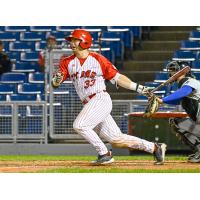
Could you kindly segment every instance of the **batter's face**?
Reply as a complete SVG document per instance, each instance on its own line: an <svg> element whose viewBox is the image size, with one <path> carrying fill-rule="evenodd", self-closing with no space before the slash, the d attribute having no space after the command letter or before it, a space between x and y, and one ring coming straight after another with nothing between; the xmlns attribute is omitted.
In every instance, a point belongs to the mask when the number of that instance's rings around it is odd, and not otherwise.
<svg viewBox="0 0 200 200"><path fill-rule="evenodd" d="M74 38L72 38L70 42L70 48L71 48L73 52L78 52L82 50L82 49L79 45L81 41L81 40Z"/></svg>

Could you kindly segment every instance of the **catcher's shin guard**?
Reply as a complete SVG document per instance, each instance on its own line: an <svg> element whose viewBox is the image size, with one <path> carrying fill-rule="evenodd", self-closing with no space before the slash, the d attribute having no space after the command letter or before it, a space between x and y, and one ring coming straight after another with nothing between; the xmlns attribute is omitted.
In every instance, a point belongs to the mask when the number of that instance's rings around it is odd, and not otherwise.
<svg viewBox="0 0 200 200"><path fill-rule="evenodd" d="M172 130L178 138L181 141L185 144L189 146L190 146L191 149L195 151L199 151L200 149L200 139L198 137L191 133L182 129L178 126L178 121L179 119L174 118L170 118L169 121L170 126Z"/></svg>

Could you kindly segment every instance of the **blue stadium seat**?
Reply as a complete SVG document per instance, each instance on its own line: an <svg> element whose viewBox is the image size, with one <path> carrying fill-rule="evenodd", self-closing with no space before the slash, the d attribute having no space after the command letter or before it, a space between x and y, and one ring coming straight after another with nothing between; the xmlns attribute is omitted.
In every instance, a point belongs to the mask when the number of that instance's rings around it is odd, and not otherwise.
<svg viewBox="0 0 200 200"><path fill-rule="evenodd" d="M175 51L172 57L172 60L189 61L194 61L196 58L196 54L191 51L185 51L177 50L179 51Z"/></svg>
<svg viewBox="0 0 200 200"><path fill-rule="evenodd" d="M163 87L156 91L154 93L159 96L162 96L166 95L168 87L167 89L166 85L165 87ZM151 88L152 89L153 89L159 86L161 84L158 82L146 82L144 85L147 87Z"/></svg>
<svg viewBox="0 0 200 200"><path fill-rule="evenodd" d="M18 93L21 94L39 94L44 93L44 84L36 83L26 83L22 84L18 84Z"/></svg>
<svg viewBox="0 0 200 200"><path fill-rule="evenodd" d="M3 94L11 94L16 93L17 89L16 91L16 84L13 84L9 83L11 84L7 83L0 83L0 92L1 96Z"/></svg>
<svg viewBox="0 0 200 200"><path fill-rule="evenodd" d="M136 99L139 100L146 100L147 102L148 98L145 96L137 93L136 95Z"/></svg>
<svg viewBox="0 0 200 200"><path fill-rule="evenodd" d="M93 44L95 41L99 41L99 37L100 33L98 32L90 32L93 40Z"/></svg>
<svg viewBox="0 0 200 200"><path fill-rule="evenodd" d="M197 80L200 80L200 72L193 72L193 74Z"/></svg>
<svg viewBox="0 0 200 200"><path fill-rule="evenodd" d="M124 60L124 43L121 38L120 34L115 32L104 32L102 35L101 42L102 40L102 46L104 46L104 45L108 46L112 49L113 49L115 53L115 57L121 59L119 60Z"/></svg>
<svg viewBox="0 0 200 200"><path fill-rule="evenodd" d="M30 31L37 32L49 32L56 31L56 26L31 26L30 29Z"/></svg>
<svg viewBox="0 0 200 200"><path fill-rule="evenodd" d="M38 60L39 55L38 52L21 52L21 61L30 61L37 62Z"/></svg>
<svg viewBox="0 0 200 200"><path fill-rule="evenodd" d="M59 31L64 32L69 32L74 31L72 30L79 28L83 28L80 26L57 26L56 29L56 31L61 32Z"/></svg>
<svg viewBox="0 0 200 200"><path fill-rule="evenodd" d="M7 41L3 42L4 50L5 52L9 51L9 42L8 41L6 42Z"/></svg>
<svg viewBox="0 0 200 200"><path fill-rule="evenodd" d="M185 40L181 42L181 46L180 49L183 50L200 50L200 42L199 41L195 41Z"/></svg>
<svg viewBox="0 0 200 200"><path fill-rule="evenodd" d="M142 27L140 26L129 26L130 30L134 31L133 32L134 38L136 38L140 40L142 37Z"/></svg>
<svg viewBox="0 0 200 200"><path fill-rule="evenodd" d="M27 81L27 77L25 73L19 73L7 72L9 73L4 73L1 75L1 79L0 82L3 83L23 83Z"/></svg>
<svg viewBox="0 0 200 200"><path fill-rule="evenodd" d="M4 32L5 30L5 26L0 26L0 32Z"/></svg>
<svg viewBox="0 0 200 200"><path fill-rule="evenodd" d="M193 72L194 71L200 71L200 60L196 60L198 61L193 61L191 67Z"/></svg>
<svg viewBox="0 0 200 200"><path fill-rule="evenodd" d="M41 51L45 49L47 45L46 41L42 41L40 42L36 42L35 45L35 50L37 51Z"/></svg>
<svg viewBox="0 0 200 200"><path fill-rule="evenodd" d="M41 94L40 96L40 100L43 101L45 101L45 94ZM48 97L48 99L49 99L49 98Z"/></svg>
<svg viewBox="0 0 200 200"><path fill-rule="evenodd" d="M110 49L109 51L109 48L102 48L101 50L101 54L104 56L110 61L114 64L115 62L115 56L114 51Z"/></svg>
<svg viewBox="0 0 200 200"><path fill-rule="evenodd" d="M0 33L0 40L5 41L15 41L20 39L20 33L16 32L4 32Z"/></svg>
<svg viewBox="0 0 200 200"><path fill-rule="evenodd" d="M124 42L125 47L132 50L133 49L133 45L134 39L133 32L128 28L130 27L118 26L112 26L108 28L108 32L115 32L120 34L121 38Z"/></svg>
<svg viewBox="0 0 200 200"><path fill-rule="evenodd" d="M36 101L37 99L37 95L35 94L11 94L10 96L10 100L13 101Z"/></svg>
<svg viewBox="0 0 200 200"><path fill-rule="evenodd" d="M189 36L189 40L200 40L200 32L198 31L191 31Z"/></svg>
<svg viewBox="0 0 200 200"><path fill-rule="evenodd" d="M10 51L6 52L6 53L13 62L15 62L20 61L21 57L21 52L11 52Z"/></svg>
<svg viewBox="0 0 200 200"><path fill-rule="evenodd" d="M144 85L153 89L154 88L158 87L160 84L161 83L149 82L145 82L145 84Z"/></svg>
<svg viewBox="0 0 200 200"><path fill-rule="evenodd" d="M111 31L107 32L109 31L105 32L102 33L102 38L111 39L119 38L121 41L122 37L122 36L120 32Z"/></svg>
<svg viewBox="0 0 200 200"><path fill-rule="evenodd" d="M5 31L8 32L25 32L30 30L30 27L28 26L5 26Z"/></svg>
<svg viewBox="0 0 200 200"><path fill-rule="evenodd" d="M28 73L32 72L39 71L39 68L38 63L32 62L15 62L17 63L13 64L12 72L21 72L25 73L28 72Z"/></svg>
<svg viewBox="0 0 200 200"><path fill-rule="evenodd" d="M153 81L161 83L162 82L166 81L169 77L168 73L163 71L159 71L161 72L157 72L155 78L155 80Z"/></svg>
<svg viewBox="0 0 200 200"><path fill-rule="evenodd" d="M168 90L168 94L166 95L168 95L174 92L178 89L178 85L175 81L175 83L169 85Z"/></svg>
<svg viewBox="0 0 200 200"><path fill-rule="evenodd" d="M113 63L115 63L115 55L114 51L109 48L103 48L105 47L101 48L101 54L104 56ZM91 47L90 50L95 52L99 52L99 48L97 47Z"/></svg>
<svg viewBox="0 0 200 200"><path fill-rule="evenodd" d="M96 32L107 31L108 30L107 26L84 26L80 27L82 28L89 31L90 32Z"/></svg>
<svg viewBox="0 0 200 200"><path fill-rule="evenodd" d="M56 36L56 41L65 41L65 37L70 34L66 32L52 32L52 34L55 38Z"/></svg>
<svg viewBox="0 0 200 200"><path fill-rule="evenodd" d="M44 73L36 72L38 73L29 73L29 75L28 79L29 83L44 83L45 77L44 78Z"/></svg>
<svg viewBox="0 0 200 200"><path fill-rule="evenodd" d="M7 96L9 96L5 94L1 94L0 97L0 101L7 101Z"/></svg>
<svg viewBox="0 0 200 200"><path fill-rule="evenodd" d="M15 42L10 42L9 49L11 51L34 51L35 49L35 42L30 42L32 41L27 42L23 41L17 41Z"/></svg>
<svg viewBox="0 0 200 200"><path fill-rule="evenodd" d="M122 41L118 38L112 38L114 39L108 38L103 38L102 37L101 42L102 47L108 47L114 51L115 55L115 57L121 60L124 60L124 45Z"/></svg>
<svg viewBox="0 0 200 200"><path fill-rule="evenodd" d="M94 43L93 41L90 48L100 48L99 42L98 41L94 41ZM101 44L101 48L111 48L108 46L102 46Z"/></svg>
<svg viewBox="0 0 200 200"><path fill-rule="evenodd" d="M197 61L200 60L200 51L197 51L196 54L196 59Z"/></svg>
<svg viewBox="0 0 200 200"><path fill-rule="evenodd" d="M145 86L150 88L153 89L160 85L160 83L156 82L145 82L144 86L145 84Z"/></svg>
<svg viewBox="0 0 200 200"><path fill-rule="evenodd" d="M46 40L46 33L44 32L23 32L25 33L21 33L20 40L23 41L39 41Z"/></svg>

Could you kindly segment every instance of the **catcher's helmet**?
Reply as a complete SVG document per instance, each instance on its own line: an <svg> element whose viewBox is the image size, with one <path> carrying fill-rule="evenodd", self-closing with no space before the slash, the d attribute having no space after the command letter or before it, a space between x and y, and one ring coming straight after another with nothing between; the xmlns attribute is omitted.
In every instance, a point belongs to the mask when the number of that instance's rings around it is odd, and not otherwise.
<svg viewBox="0 0 200 200"><path fill-rule="evenodd" d="M81 48L86 49L90 48L90 47L92 43L92 38L89 32L83 29L75 29L69 36L65 38L67 41L71 41L72 38L75 38L81 40L80 44Z"/></svg>
<svg viewBox="0 0 200 200"><path fill-rule="evenodd" d="M182 69L183 68L187 66L189 66L191 68L189 63L184 61L173 61L169 62L166 66L166 69L169 73L170 77L172 74L170 73L175 73ZM191 70L185 75L187 76L191 76Z"/></svg>

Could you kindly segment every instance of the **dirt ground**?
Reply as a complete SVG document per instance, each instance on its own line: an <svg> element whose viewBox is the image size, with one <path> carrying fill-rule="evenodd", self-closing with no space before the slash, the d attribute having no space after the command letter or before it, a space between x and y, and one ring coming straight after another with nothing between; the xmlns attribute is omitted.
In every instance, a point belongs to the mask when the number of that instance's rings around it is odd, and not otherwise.
<svg viewBox="0 0 200 200"><path fill-rule="evenodd" d="M94 165L87 161L0 161L0 171L1 173L6 172L10 173L27 172L31 173L32 172L38 172L42 170L60 168L69 168L74 169L72 168L90 169L94 168ZM148 170L155 169L163 170L170 169L174 170L181 169L199 169L200 165L198 164L192 164L188 163L185 161L166 161L164 165L161 165L157 166L153 164L153 161L150 161L138 160L136 161L116 161L116 162L106 166L97 166L101 168L123 169L132 169L136 170L145 169L150 169Z"/></svg>

